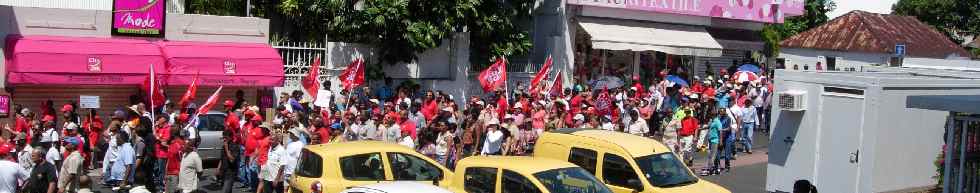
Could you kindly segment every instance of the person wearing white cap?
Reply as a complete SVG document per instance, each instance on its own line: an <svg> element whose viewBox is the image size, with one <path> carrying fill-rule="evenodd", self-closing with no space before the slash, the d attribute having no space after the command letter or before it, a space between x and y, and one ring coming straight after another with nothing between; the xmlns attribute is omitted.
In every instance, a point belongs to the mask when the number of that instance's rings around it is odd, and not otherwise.
<svg viewBox="0 0 980 193"><path fill-rule="evenodd" d="M483 149L481 151L481 155L501 155L501 147L503 140L504 134L500 131L498 127L499 123L499 119L493 118L488 121L485 124L487 131L486 137L484 141Z"/></svg>

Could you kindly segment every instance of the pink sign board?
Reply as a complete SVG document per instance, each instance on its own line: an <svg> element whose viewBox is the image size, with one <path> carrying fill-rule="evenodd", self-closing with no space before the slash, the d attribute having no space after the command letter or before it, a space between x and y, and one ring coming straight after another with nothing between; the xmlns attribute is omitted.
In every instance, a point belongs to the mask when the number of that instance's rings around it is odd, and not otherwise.
<svg viewBox="0 0 980 193"><path fill-rule="evenodd" d="M113 34L123 35L146 36L162 36L164 31L165 9L165 0L115 0L113 8Z"/></svg>
<svg viewBox="0 0 980 193"><path fill-rule="evenodd" d="M771 23L781 23L785 17L801 15L803 14L805 0L568 0L568 4L587 6L618 8L633 10L686 15L711 17L716 18L725 18L758 22Z"/></svg>

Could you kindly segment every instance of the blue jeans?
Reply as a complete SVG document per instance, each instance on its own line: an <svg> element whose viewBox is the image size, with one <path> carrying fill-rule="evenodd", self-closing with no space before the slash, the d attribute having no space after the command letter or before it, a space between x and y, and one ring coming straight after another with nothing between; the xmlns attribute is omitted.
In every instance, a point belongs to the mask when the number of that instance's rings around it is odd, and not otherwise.
<svg viewBox="0 0 980 193"><path fill-rule="evenodd" d="M249 183L248 184L249 180L247 173L247 168L245 167L247 164L248 160L245 155L244 151L244 147L240 145L239 153L238 170L238 178L237 180L245 186L247 187L251 187Z"/></svg>
<svg viewBox="0 0 980 193"><path fill-rule="evenodd" d="M742 144L746 151L751 151L752 147L753 137L753 132L755 124L756 123L743 123L741 129L742 139Z"/></svg>
<svg viewBox="0 0 980 193"><path fill-rule="evenodd" d="M735 142L735 133L730 131L723 131L722 134L722 140L723 148L721 148L721 152L717 155L719 159L724 159L726 168L729 166L729 162L733 157L734 151L733 153Z"/></svg>
<svg viewBox="0 0 980 193"><path fill-rule="evenodd" d="M166 178L166 172L167 160L164 158L158 158L157 157L156 162L154 169L153 178L153 182L158 189L162 189L165 187L164 180L165 176Z"/></svg>
<svg viewBox="0 0 980 193"><path fill-rule="evenodd" d="M259 170L256 158L251 158L248 165L247 169L250 189L255 190L257 189L259 183L263 182L259 179L257 175Z"/></svg>

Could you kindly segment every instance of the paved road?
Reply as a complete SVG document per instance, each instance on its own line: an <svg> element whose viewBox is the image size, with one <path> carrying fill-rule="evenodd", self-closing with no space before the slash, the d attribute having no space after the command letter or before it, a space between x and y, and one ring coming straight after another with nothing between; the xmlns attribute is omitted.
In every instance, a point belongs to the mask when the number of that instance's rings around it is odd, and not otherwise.
<svg viewBox="0 0 980 193"><path fill-rule="evenodd" d="M756 136L753 146L753 154L739 153L736 160L732 162L734 166L730 172L724 173L717 175L701 177L704 179L715 183L728 189L734 193L765 193L766 173L768 157L767 153L768 147L768 138L759 132L755 132ZM698 171L704 166L703 158L707 155L700 154L691 170Z"/></svg>

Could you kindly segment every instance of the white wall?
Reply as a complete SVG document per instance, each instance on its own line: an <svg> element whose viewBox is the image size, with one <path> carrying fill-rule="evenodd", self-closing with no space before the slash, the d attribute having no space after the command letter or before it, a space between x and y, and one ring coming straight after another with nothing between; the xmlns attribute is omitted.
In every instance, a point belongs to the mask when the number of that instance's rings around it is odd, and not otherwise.
<svg viewBox="0 0 980 193"><path fill-rule="evenodd" d="M843 52L827 50L806 49L788 48L781 48L779 58L783 58L787 59L786 68L791 69L794 64L798 64L801 71L804 65L809 65L809 70L814 70L816 62L821 62L824 68L826 68L826 61L822 60L818 60L818 56L833 57L841 57L841 59L835 62L838 69L850 68L851 67L860 70L862 66L869 66L872 64L888 64L891 55L887 54L853 52Z"/></svg>
<svg viewBox="0 0 980 193"><path fill-rule="evenodd" d="M452 39L445 39L440 47L428 50L419 54L418 60L408 63L382 64L385 75L393 79L392 87L397 86L401 81L412 80L420 84L422 90L441 90L454 96L456 101L461 104L466 97L474 93L470 87L479 87L478 83L474 86L471 81L476 80L471 78L469 56L469 38L467 33L459 33ZM372 65L379 60L376 50L369 45L343 42L328 42L326 47L329 51L324 62L328 69L325 81L331 81L332 90L341 90L341 85L337 77L351 62L354 56L363 56L367 64ZM276 88L277 92L301 89L298 85ZM383 85L383 81L377 80L366 83L372 89Z"/></svg>
<svg viewBox="0 0 980 193"><path fill-rule="evenodd" d="M818 149L820 143L833 142L834 139L821 139L819 119L822 110L819 98L823 90L823 86L838 86L865 89L866 111L861 137L859 171L858 192L882 192L931 186L937 182L930 177L937 174L934 162L944 143L943 136L947 112L905 108L906 97L912 95L978 95L980 91L975 85L980 85L980 80L951 78L931 76L912 76L907 72L915 72L915 69L903 69L906 73L895 71L887 73L830 73L796 72L777 70L776 81L776 93L791 90L802 90L807 92L807 110L800 112L772 110L772 139L769 154L766 190L771 192L778 191L790 192L794 181L804 179L816 183L818 187L825 186L834 186L834 184L821 184L814 175L821 175L823 170L833 170L835 166L816 166L819 155L824 154L849 152L854 150ZM787 136L794 140L793 144L784 142ZM778 100L774 100L774 106L778 106Z"/></svg>

